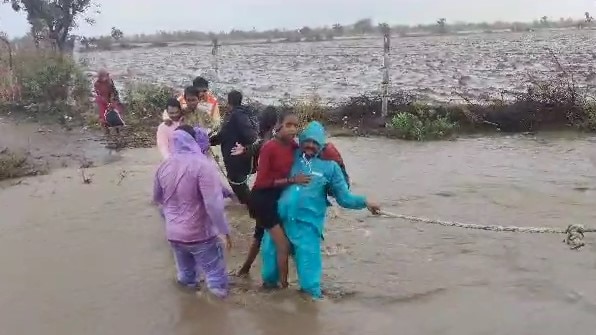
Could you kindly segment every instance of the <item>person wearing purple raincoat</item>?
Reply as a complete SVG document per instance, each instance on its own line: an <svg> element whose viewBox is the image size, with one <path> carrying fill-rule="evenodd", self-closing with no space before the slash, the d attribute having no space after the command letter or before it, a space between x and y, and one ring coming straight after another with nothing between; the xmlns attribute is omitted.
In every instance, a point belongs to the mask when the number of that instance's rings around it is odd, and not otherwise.
<svg viewBox="0 0 596 335"><path fill-rule="evenodd" d="M209 158L202 154L199 145L193 136L183 130L175 130L172 137L174 150L171 156L161 163L156 173L154 185L154 201L162 206L166 222L166 236L171 245L175 259L177 271L177 282L184 286L194 288L199 286L199 272L203 273L209 290L217 297L223 298L228 295L229 287L223 248L220 236L225 236L226 247L231 248L230 229L225 215L221 181L216 168Z"/></svg>

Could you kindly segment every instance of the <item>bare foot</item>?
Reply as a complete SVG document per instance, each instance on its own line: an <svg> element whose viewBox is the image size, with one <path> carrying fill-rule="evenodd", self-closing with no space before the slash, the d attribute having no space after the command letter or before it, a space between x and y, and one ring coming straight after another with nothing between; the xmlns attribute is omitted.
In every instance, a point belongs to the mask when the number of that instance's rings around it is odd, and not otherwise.
<svg viewBox="0 0 596 335"><path fill-rule="evenodd" d="M250 269L247 269L243 267L238 270L234 271L234 270L229 273L229 275L240 278L248 278L250 275Z"/></svg>

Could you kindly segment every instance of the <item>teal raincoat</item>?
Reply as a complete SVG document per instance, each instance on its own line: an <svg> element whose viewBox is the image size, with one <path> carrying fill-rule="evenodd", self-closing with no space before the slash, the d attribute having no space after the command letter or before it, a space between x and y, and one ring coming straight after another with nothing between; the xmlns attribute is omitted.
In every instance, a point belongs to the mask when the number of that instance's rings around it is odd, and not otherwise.
<svg viewBox="0 0 596 335"><path fill-rule="evenodd" d="M299 283L301 290L316 298L321 298L322 259L321 242L323 237L327 207L327 189L331 191L340 206L350 209L365 209L367 203L365 197L352 194L339 165L335 162L320 159L318 154L311 158L307 158L299 148L296 152L295 160L291 172L292 177L300 173L312 176L311 182L307 185L291 185L284 190L278 203L278 209L284 230L290 242L296 264ZM267 231L262 242L261 253L263 262L262 273L263 280L266 285L277 285L279 278L277 264L275 244ZM299 136L300 144L309 139L315 141L322 148L326 143L325 129L319 122L311 122Z"/></svg>

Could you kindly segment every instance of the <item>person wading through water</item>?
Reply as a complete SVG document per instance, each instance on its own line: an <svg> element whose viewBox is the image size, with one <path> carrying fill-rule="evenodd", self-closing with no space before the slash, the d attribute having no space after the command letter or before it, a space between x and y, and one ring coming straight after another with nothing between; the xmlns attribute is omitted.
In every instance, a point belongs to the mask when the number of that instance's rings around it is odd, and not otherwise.
<svg viewBox="0 0 596 335"><path fill-rule="evenodd" d="M340 206L351 209L362 209L367 208L374 214L378 214L380 210L379 206L370 202L364 197L355 195L350 192L344 175L337 163L320 159L319 155L326 142L325 130L319 122L311 122L301 133L299 139L300 149L296 151L293 165L291 169L290 180L307 174L312 180L304 185L291 185L284 190L278 202L278 213L295 259L300 289L316 299L322 298L321 282L322 276L322 265L321 242L323 237L327 205L327 190L331 189L334 197ZM262 276L264 285L268 287L276 287L279 281L284 286L284 269L280 267L277 242L273 232L267 231L263 239L262 252L263 265Z"/></svg>
<svg viewBox="0 0 596 335"><path fill-rule="evenodd" d="M228 95L228 112L219 131L209 139L212 146L220 145L228 180L240 203L248 205L250 191L248 185L248 176L254 173L252 158L247 156L232 156L231 153L237 142L245 147L252 144L258 139L258 120L255 112L249 108L242 105L243 96L239 91L233 90Z"/></svg>
<svg viewBox="0 0 596 335"><path fill-rule="evenodd" d="M293 115L291 112L284 112L281 117L274 107L270 106L263 111L260 120L260 135L261 139L248 147L244 147L238 143L232 151L232 155L249 155L255 157L260 157L260 152L264 144L270 139L276 136L275 125L281 126L287 117ZM239 277L244 277L248 276L253 263L258 255L265 229L258 221L263 219L259 218L255 227L253 239L248 252L247 257L241 268L234 274ZM320 159L334 161L340 166L345 179L349 184L349 179L344 162L341 155L335 146L329 141L324 147L320 155ZM290 160L293 164L293 157L288 160L288 164L280 174L286 177L289 177L289 170L291 165ZM269 169L270 165L265 167L257 168L257 181L259 178L259 174L264 173L263 169ZM253 196L250 203L254 203L254 194L258 194L253 186ZM268 157L268 160L276 160L279 158L273 157ZM328 194L332 195L331 189L327 189ZM328 206L332 206L328 200ZM267 208L271 210L272 206ZM259 215L255 214L253 218Z"/></svg>
<svg viewBox="0 0 596 335"><path fill-rule="evenodd" d="M199 127L193 127L189 125L181 125L176 129L183 130L190 134L195 140L199 146L202 155L210 158L210 160L215 167L218 168L217 164L210 156L209 151L210 147L209 136L206 130ZM230 199L234 199L234 194L225 181L221 180L224 198Z"/></svg>
<svg viewBox="0 0 596 335"><path fill-rule="evenodd" d="M200 272L204 274L209 291L219 298L225 298L229 292L229 283L223 249L220 237L224 238L228 251L232 247L230 228L225 215L221 183L217 170L210 160L204 155L194 137L185 130L177 130L173 132L174 153L161 163L156 173L154 184L153 200L162 206L166 222L166 236L171 245L175 257L178 283L183 286L195 289L199 287Z"/></svg>
<svg viewBox="0 0 596 335"><path fill-rule="evenodd" d="M272 106L268 106L261 114L259 118L259 140L253 144L245 147L237 143L231 154L234 156L245 155L253 157L253 161L258 161L261 149L263 145L275 136L275 128L280 123L279 119L280 115L276 108ZM243 277L248 275L251 267L259 252L261 242L265 229L260 223L263 218L258 218L254 230L253 240L249 249L246 260L243 266L235 275ZM255 211L254 206L254 197L258 192L253 188L251 195L251 217L256 218L257 214L253 213ZM259 169L257 164L257 178L258 180ZM266 210L271 210L271 207ZM263 183L261 180L259 183Z"/></svg>

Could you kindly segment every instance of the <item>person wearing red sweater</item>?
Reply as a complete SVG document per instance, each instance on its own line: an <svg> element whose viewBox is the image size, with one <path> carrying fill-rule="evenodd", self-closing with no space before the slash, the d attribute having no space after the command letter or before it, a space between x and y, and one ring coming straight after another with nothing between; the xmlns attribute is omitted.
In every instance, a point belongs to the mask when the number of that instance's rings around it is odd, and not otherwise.
<svg viewBox="0 0 596 335"><path fill-rule="evenodd" d="M261 240L265 230L269 231L276 247L277 255L277 263L280 270L280 282L282 287L287 287L289 248L289 243L281 226L281 222L277 210L277 203L280 196L285 187L292 184L306 184L310 181L310 177L305 175L299 175L293 178L288 178L294 159L294 152L297 147L295 140L298 130L299 120L294 113L288 112L280 116L278 125L276 127L275 136L264 144L259 153L257 176L250 195L249 207L250 215L255 219L256 223L254 239L249 254L249 259L254 253L253 261L258 253ZM241 270L238 275L249 273Z"/></svg>
<svg viewBox="0 0 596 335"><path fill-rule="evenodd" d="M262 126L272 134L260 134L265 139L269 138L273 140L262 140L246 148L238 143L232 151L232 155L248 154L255 157L259 157L256 180L253 187L251 206L251 216L257 220L252 242L246 259L241 268L235 274L240 277L247 276L260 250L261 243L266 227L272 224L262 224L262 222L272 222L278 225L277 206L277 201L283 189L290 183L306 183L311 179L307 176L298 176L296 180L286 179L290 172L294 159L294 154L298 146L294 139L297 126L292 124L297 121L295 114L288 113L275 117L277 126L269 122ZM321 159L334 161L338 163L349 185L349 180L343 159L336 147L331 143L327 143L321 154ZM273 117L266 117L267 121ZM288 128L292 129L284 133ZM284 261L284 258L278 260Z"/></svg>

